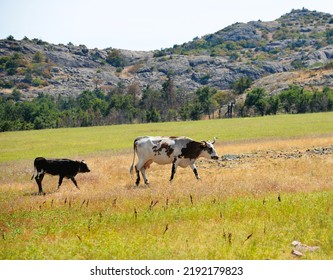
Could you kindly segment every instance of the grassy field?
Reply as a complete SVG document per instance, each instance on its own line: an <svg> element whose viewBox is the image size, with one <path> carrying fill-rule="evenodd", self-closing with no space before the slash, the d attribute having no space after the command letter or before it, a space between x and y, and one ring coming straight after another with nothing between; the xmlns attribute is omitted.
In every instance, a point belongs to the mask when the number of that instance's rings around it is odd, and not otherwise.
<svg viewBox="0 0 333 280"><path fill-rule="evenodd" d="M82 156L99 153L102 154L110 152L114 152L118 153L132 148L134 138L141 135L164 135L169 136L174 135L179 136L184 135L200 141L210 139L217 137L220 143L234 141L267 139L271 138L278 139L328 134L333 132L333 113L319 113L317 114L291 115L268 116L259 118L225 119L187 122L167 123L156 123L136 125L123 125L99 127L60 129L32 131L14 132L6 132L0 134L0 143L1 153L0 162L24 159L31 159L41 155L48 157L59 157Z"/></svg>
<svg viewBox="0 0 333 280"><path fill-rule="evenodd" d="M5 133L0 134L1 156L0 173L0 259L296 259L333 259L333 177L331 173L333 166L333 113L280 116L261 118L118 126ZM154 165L147 172L152 185L135 187L129 173L129 167L132 161L132 140L139 135L186 135L198 140L219 137L216 148L220 156L229 154L238 156L236 160L213 162L199 159L197 166L202 180L197 181L190 169L178 169L173 184L168 183L171 167ZM84 158L92 171L88 174L79 174L76 178L81 189L77 190L70 181L65 180L60 191L56 191L57 177L46 176L43 182L46 196L36 196L37 184L31 180L33 158L40 155L44 156ZM310 246L319 246L319 250L303 252L303 256L297 257L291 254L294 239Z"/></svg>

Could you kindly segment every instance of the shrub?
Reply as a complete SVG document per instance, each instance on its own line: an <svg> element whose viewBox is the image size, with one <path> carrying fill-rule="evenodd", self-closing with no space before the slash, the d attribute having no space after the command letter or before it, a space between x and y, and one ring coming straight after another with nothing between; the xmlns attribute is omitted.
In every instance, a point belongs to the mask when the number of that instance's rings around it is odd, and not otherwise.
<svg viewBox="0 0 333 280"><path fill-rule="evenodd" d="M39 78L34 78L31 83L33 86L37 87L42 86L46 86L48 85L47 81L43 80Z"/></svg>
<svg viewBox="0 0 333 280"><path fill-rule="evenodd" d="M106 59L106 62L110 64L115 67L122 67L126 66L126 64L125 60L122 56L120 51L116 49L113 49L108 55Z"/></svg>
<svg viewBox="0 0 333 280"><path fill-rule="evenodd" d="M33 62L38 63L42 63L45 59L44 55L40 52L39 51L35 53L32 59Z"/></svg>

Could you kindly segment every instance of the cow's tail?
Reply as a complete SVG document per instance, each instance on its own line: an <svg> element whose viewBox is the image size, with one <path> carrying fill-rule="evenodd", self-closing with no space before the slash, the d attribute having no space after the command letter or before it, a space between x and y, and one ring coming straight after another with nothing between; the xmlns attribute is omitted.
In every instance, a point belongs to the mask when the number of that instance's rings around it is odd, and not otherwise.
<svg viewBox="0 0 333 280"><path fill-rule="evenodd" d="M134 153L133 160L132 164L130 168L130 172L132 179L134 178L133 175L133 169L135 160L135 156L137 149L136 144L136 140L138 139L135 139L134 142L133 149Z"/></svg>

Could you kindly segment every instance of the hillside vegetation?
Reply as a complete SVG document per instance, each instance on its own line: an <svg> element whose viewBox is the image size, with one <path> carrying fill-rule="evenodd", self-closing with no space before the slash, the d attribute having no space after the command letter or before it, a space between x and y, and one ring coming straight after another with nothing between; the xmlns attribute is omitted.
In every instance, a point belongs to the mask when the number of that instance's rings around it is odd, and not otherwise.
<svg viewBox="0 0 333 280"><path fill-rule="evenodd" d="M147 52L132 51L109 48L101 50L87 48L83 45L75 46L70 42L66 45L53 45L38 39L25 38L18 40L10 36L0 41L0 131L65 127L186 120L196 120L206 118L240 117L281 113L297 113L331 111L333 107L332 81L333 73L333 16L326 13L303 9L294 10L271 22L254 21L234 24L214 33L195 38L191 41L171 48Z"/></svg>

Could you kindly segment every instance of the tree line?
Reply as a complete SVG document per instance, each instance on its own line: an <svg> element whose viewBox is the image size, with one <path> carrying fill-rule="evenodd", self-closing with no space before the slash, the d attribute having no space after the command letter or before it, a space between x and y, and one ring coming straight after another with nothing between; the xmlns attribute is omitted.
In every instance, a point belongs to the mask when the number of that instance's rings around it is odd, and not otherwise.
<svg viewBox="0 0 333 280"><path fill-rule="evenodd" d="M97 87L93 90L86 90L76 97L52 96L46 93L42 93L32 100L22 100L22 93L17 89L13 89L11 96L0 96L0 131L9 131L69 127L78 127L133 123L141 123L185 120L198 120L204 118L221 118L226 116L228 104L233 104L233 113L227 116L239 117L261 115L268 115L280 113L303 113L329 111L333 111L333 92L331 88L325 87L320 90L316 89L310 90L294 85L276 95L270 95L262 88L247 89L251 86L252 81L247 78L240 78L233 83L232 90L222 91L205 85L193 92L188 93L174 86L172 77L170 75L159 90L148 86L141 90L137 84L131 84L126 87L122 84L106 91ZM245 102L237 101L237 96L247 90Z"/></svg>
<svg viewBox="0 0 333 280"><path fill-rule="evenodd" d="M241 114L249 116L254 115L270 115L280 113L286 113L297 114L302 113L325 112L333 110L333 90L328 87L324 87L320 90L318 89L308 90L303 87L296 85L290 85L288 89L282 91L276 95L270 95L262 88L256 88L252 90L247 94L244 106L243 105Z"/></svg>
<svg viewBox="0 0 333 280"><path fill-rule="evenodd" d="M142 90L137 84L132 84L126 87L122 84L106 91L97 87L93 90L86 90L76 97L53 96L47 93L41 93L35 98L31 100L23 100L23 95L18 89L14 89L11 95L7 96L0 96L0 131L26 130L35 129L70 127L79 127L116 124L137 123L158 122L182 120L196 120L201 119L204 114L211 115L218 105L213 97L218 90L207 87L188 94L181 89L176 89L174 85L171 76L162 84L162 89L156 89L148 86Z"/></svg>

